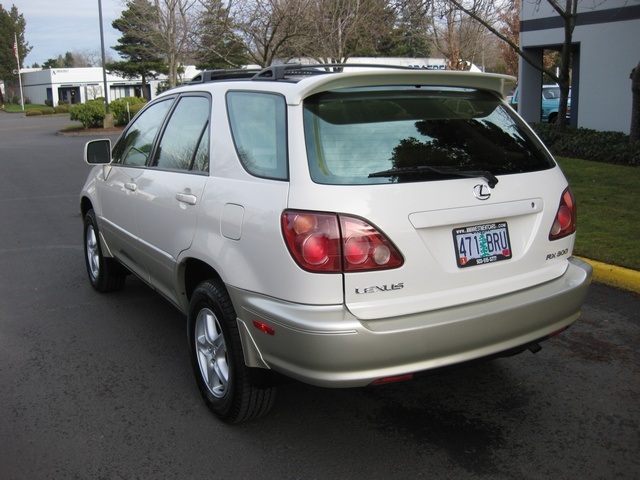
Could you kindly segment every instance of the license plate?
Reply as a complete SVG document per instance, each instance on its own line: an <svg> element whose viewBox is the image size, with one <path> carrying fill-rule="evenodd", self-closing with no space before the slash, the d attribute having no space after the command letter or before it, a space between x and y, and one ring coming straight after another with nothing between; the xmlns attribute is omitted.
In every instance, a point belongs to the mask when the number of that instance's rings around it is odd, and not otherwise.
<svg viewBox="0 0 640 480"><path fill-rule="evenodd" d="M512 255L511 250L507 222L499 222L497 223L485 224L453 229L453 237L455 246L457 265L461 268L495 262L510 259Z"/></svg>

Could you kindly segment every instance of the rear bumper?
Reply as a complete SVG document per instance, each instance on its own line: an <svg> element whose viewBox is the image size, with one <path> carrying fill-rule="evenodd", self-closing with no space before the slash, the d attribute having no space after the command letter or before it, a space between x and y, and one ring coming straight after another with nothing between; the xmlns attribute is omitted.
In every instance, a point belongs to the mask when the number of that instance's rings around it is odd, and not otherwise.
<svg viewBox="0 0 640 480"><path fill-rule="evenodd" d="M578 318L590 284L592 269L587 263L571 257L566 271L561 277L537 286L486 300L429 312L373 321L359 321L341 305L317 306L293 304L229 287L238 317L246 363L253 367L269 368L304 382L325 387L352 387L368 385L376 379L448 366L493 355L532 343L569 326ZM266 334L254 326L254 320L273 326L274 334Z"/></svg>

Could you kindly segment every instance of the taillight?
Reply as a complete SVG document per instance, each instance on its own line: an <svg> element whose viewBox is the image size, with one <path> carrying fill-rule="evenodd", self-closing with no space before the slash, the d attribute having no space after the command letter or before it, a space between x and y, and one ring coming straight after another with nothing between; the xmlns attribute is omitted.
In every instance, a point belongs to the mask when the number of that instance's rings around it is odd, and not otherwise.
<svg viewBox="0 0 640 480"><path fill-rule="evenodd" d="M316 272L324 272L329 273L341 271L341 255L340 236L337 218L335 214L329 214L287 211L282 215L282 226L286 242L290 252L296 261L303 269Z"/></svg>
<svg viewBox="0 0 640 480"><path fill-rule="evenodd" d="M297 211L285 211L282 217L282 227L287 246L292 256L303 269L314 272L329 273L386 269L400 267L403 262L402 257L393 244L377 229L363 220L348 216L324 213Z"/></svg>
<svg viewBox="0 0 640 480"><path fill-rule="evenodd" d="M556 215L555 219L549 234L549 240L556 240L568 236L576 231L576 221L577 215L575 199L569 187L563 193L561 199Z"/></svg>
<svg viewBox="0 0 640 480"><path fill-rule="evenodd" d="M340 220L343 250L343 267L345 271L362 271L395 268L402 265L403 259L393 244L381 233L375 228L361 219L339 215Z"/></svg>

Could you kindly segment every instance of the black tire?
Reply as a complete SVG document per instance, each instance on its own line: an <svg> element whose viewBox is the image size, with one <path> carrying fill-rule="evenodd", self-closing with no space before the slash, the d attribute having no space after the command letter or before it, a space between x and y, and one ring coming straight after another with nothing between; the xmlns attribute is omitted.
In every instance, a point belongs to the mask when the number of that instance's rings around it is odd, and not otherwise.
<svg viewBox="0 0 640 480"><path fill-rule="evenodd" d="M104 257L102 253L99 238L99 231L94 211L89 209L84 218L84 253L85 263L90 282L93 288L100 292L109 292L118 290L123 287L126 277L126 270L113 259Z"/></svg>
<svg viewBox="0 0 640 480"><path fill-rule="evenodd" d="M252 382L250 369L245 365L234 307L224 286L219 281L204 281L195 290L191 299L188 318L189 353L197 385L208 408L221 419L230 423L238 423L264 416L271 408L275 398L275 388L258 388Z"/></svg>

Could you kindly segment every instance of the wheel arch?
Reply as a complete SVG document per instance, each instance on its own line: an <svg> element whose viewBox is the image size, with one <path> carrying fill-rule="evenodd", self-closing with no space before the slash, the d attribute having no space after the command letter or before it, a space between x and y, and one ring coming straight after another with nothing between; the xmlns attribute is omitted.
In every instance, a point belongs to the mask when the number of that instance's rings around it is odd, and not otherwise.
<svg viewBox="0 0 640 480"><path fill-rule="evenodd" d="M80 201L80 208L81 216L83 219L89 210L93 209L93 204L91 200L86 196L83 196Z"/></svg>
<svg viewBox="0 0 640 480"><path fill-rule="evenodd" d="M181 267L179 273L179 279L183 285L187 310L188 308L188 304L195 290L200 283L206 280L217 280L224 284L223 279L215 269L207 263L197 258L187 258L181 263Z"/></svg>
<svg viewBox="0 0 640 480"><path fill-rule="evenodd" d="M189 308L188 320L189 354L198 387L208 408L222 419L230 423L237 423L261 417L270 410L275 398L274 386L267 373L257 377L246 363L243 342L240 331L242 325L237 322L232 300L223 282L218 275L217 280L210 277L191 292L192 302ZM209 274L215 271L204 262L192 260L190 264L191 279L197 279L196 273ZM226 362L229 369L212 369L211 365L215 364L219 365L219 361ZM216 390L221 383L224 387L224 393ZM224 350L224 356L218 354ZM205 330L211 332L205 335Z"/></svg>
<svg viewBox="0 0 640 480"><path fill-rule="evenodd" d="M265 388L287 381L271 370L264 360L260 351L253 339L249 329L245 322L238 318L238 326L242 347L242 352L247 366L251 368L252 377L255 384ZM226 289L235 310L237 305L232 290L227 289L224 281L215 268L198 258L188 258L182 264L182 279L184 287L183 303L182 308L187 312L195 290L203 282L207 280L216 282Z"/></svg>

